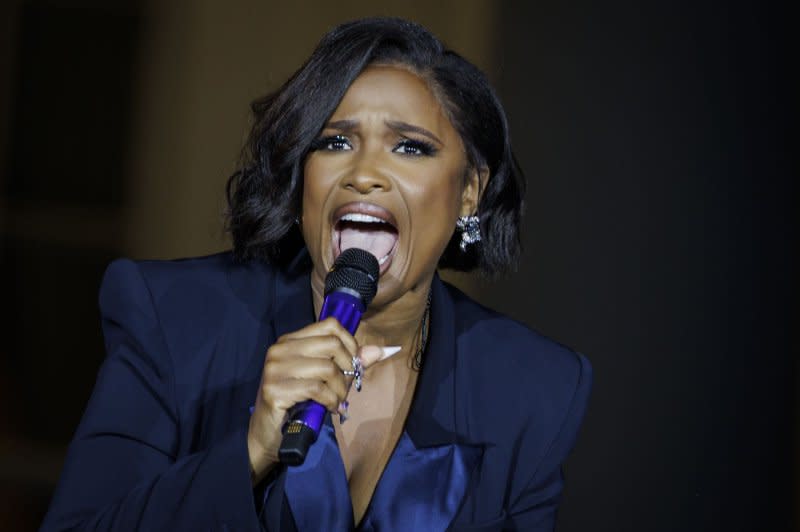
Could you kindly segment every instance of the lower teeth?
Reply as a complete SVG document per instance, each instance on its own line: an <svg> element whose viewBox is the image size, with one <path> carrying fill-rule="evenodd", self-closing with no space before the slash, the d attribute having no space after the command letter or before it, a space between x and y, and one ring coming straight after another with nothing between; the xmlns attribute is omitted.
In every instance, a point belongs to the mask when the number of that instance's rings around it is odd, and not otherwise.
<svg viewBox="0 0 800 532"><path fill-rule="evenodd" d="M387 255L380 259L379 260L379 265L381 265L385 263L388 259L389 257L388 253Z"/></svg>

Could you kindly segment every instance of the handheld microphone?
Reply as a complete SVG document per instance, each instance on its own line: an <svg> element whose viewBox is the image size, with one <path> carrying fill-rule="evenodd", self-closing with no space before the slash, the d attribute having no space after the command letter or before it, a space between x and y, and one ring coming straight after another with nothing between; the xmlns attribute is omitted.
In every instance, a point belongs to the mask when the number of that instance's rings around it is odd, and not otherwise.
<svg viewBox="0 0 800 532"><path fill-rule="evenodd" d="M376 294L379 275L379 265L377 260L370 252L357 248L349 248L341 253L326 277L323 304L319 317L320 321L332 316L351 334L355 334L362 315ZM289 414L289 419L283 428L283 437L278 454L279 462L296 467L304 462L309 448L317 439L326 411L325 407L316 402L310 400L294 405Z"/></svg>

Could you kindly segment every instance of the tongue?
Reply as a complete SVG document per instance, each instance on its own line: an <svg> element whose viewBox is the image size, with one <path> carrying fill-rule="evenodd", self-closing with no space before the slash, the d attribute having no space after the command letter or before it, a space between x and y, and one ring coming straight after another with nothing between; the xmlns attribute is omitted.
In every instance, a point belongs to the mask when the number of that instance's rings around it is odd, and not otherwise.
<svg viewBox="0 0 800 532"><path fill-rule="evenodd" d="M340 251L355 247L363 249L373 254L377 259L381 259L390 253L396 242L397 236L394 232L366 227L355 227L350 226L342 228L340 235ZM372 224L362 224L367 226Z"/></svg>

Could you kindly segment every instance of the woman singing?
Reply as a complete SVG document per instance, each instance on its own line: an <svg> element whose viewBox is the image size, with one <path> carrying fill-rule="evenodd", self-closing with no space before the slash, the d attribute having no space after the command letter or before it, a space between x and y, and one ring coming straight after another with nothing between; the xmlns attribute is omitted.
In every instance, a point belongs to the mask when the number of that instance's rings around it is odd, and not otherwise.
<svg viewBox="0 0 800 532"><path fill-rule="evenodd" d="M253 104L255 120L243 161L228 183L229 219L234 251L204 258L164 262L114 261L105 275L99 300L108 355L70 449L43 530L288 530L311 531L379 530L552 530L563 485L561 467L574 442L590 391L591 369L584 357L478 304L438 278L437 267L497 274L511 267L519 254L519 225L525 184L513 158L504 111L484 75L418 25L398 19L368 19L341 25L326 35L306 63L277 91ZM354 337L333 318L317 321L323 301L325 277L340 254L351 247L369 251L379 262L378 290ZM330 412L303 465L287 466L279 461L282 430L294 406L310 399Z"/></svg>

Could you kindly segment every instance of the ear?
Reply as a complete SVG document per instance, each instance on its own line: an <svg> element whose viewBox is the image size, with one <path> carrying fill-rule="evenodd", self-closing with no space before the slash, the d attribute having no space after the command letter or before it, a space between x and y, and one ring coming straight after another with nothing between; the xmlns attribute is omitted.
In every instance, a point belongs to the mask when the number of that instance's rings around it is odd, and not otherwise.
<svg viewBox="0 0 800 532"><path fill-rule="evenodd" d="M489 177L489 169L486 167L479 168L469 168L465 177L464 187L462 191L460 216L467 216L475 215Z"/></svg>

